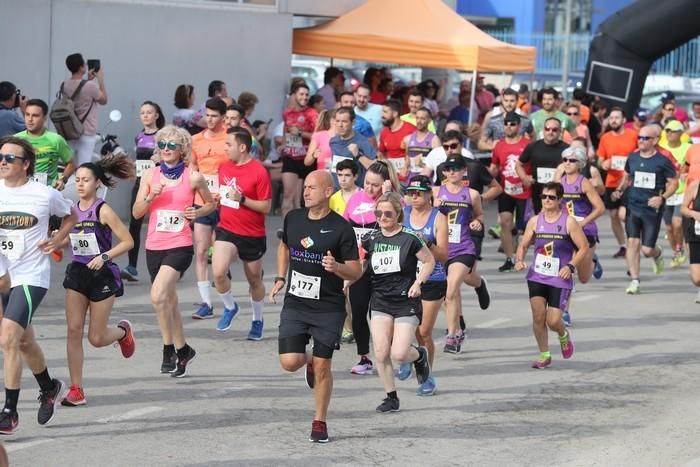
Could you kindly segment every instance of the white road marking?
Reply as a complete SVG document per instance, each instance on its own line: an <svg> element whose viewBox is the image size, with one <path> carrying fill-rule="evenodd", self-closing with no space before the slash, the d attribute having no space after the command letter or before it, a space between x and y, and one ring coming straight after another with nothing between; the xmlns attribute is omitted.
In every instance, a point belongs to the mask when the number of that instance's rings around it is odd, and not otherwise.
<svg viewBox="0 0 700 467"><path fill-rule="evenodd" d="M509 318L499 318L492 320L479 324L473 327L482 329L485 328L492 328L511 321L511 319Z"/></svg>
<svg viewBox="0 0 700 467"><path fill-rule="evenodd" d="M164 408L155 406L150 406L142 408L131 410L119 415L98 419L96 423L107 423L128 420L142 417L142 416L157 412L165 409Z"/></svg>
<svg viewBox="0 0 700 467"><path fill-rule="evenodd" d="M5 440L4 445L7 452L9 453L21 450L26 448L35 446L49 442L54 441L54 439L48 438L37 439L37 440L22 442L15 443L10 439Z"/></svg>

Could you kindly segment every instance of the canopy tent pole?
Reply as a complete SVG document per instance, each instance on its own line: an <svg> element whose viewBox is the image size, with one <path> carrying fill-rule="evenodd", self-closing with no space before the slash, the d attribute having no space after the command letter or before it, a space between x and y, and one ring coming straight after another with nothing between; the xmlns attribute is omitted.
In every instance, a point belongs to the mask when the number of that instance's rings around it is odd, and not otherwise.
<svg viewBox="0 0 700 467"><path fill-rule="evenodd" d="M472 75L471 95L470 100L469 113L466 131L469 128L474 120L473 117L475 109L475 98L476 90L477 74L477 70L473 70ZM471 146L471 140L467 136L466 147L469 150Z"/></svg>
<svg viewBox="0 0 700 467"><path fill-rule="evenodd" d="M528 110L528 114L532 113L531 112L532 98L534 90L534 72L533 70L530 74L530 83L528 95L528 100L527 104Z"/></svg>

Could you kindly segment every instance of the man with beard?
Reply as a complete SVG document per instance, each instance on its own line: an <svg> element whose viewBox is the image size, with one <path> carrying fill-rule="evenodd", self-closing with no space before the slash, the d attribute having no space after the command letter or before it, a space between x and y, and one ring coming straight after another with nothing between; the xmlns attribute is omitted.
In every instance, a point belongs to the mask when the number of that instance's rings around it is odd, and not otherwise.
<svg viewBox="0 0 700 467"><path fill-rule="evenodd" d="M519 135L532 134L532 127L528 118L520 113L516 108L517 100L518 96L516 91L510 88L506 88L502 93L500 106L493 109L486 114L484 118L484 124L482 130L481 137L478 144L479 149L485 151L492 151L497 141L502 140L505 136L504 115L515 111L520 117L519 122Z"/></svg>
<svg viewBox="0 0 700 467"><path fill-rule="evenodd" d="M404 145L404 138L412 133L416 130L415 126L400 119L399 117L401 106L401 102L390 98L383 106L382 120L384 127L380 135L380 141L378 149L380 158L385 159L392 163L397 173L403 174L404 178L408 168L406 164L406 153Z"/></svg>
<svg viewBox="0 0 700 467"><path fill-rule="evenodd" d="M415 126L416 126L417 121L417 113L419 109L423 107L424 97L420 90L415 89L409 93L408 102L409 113L401 115L400 119ZM436 128L433 121L431 119L428 125L428 131L434 134L436 133Z"/></svg>
<svg viewBox="0 0 700 467"><path fill-rule="evenodd" d="M535 139L543 139L545 136L544 129L546 121L551 118L556 118L560 123L560 127L569 134L572 138L576 136L575 127L574 123L569 119L567 115L560 111L556 106L556 101L557 91L552 88L547 88L542 91L541 103L542 108L532 114L530 118L532 123ZM563 140L563 132L559 131L559 138Z"/></svg>

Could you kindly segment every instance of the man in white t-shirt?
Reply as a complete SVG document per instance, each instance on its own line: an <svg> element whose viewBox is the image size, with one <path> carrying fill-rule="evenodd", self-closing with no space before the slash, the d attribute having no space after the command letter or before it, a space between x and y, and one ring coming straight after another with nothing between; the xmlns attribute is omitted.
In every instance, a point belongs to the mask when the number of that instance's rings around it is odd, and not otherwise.
<svg viewBox="0 0 700 467"><path fill-rule="evenodd" d="M422 174L432 178L434 183L437 179L437 175L434 170L447 159L447 150L442 146L438 146L430 151L427 156L423 159L424 167L422 170ZM463 134L463 125L457 121L450 121L445 125L444 133L451 131L457 131ZM461 153L462 156L469 159L475 159L472 153L462 146Z"/></svg>
<svg viewBox="0 0 700 467"><path fill-rule="evenodd" d="M0 293L3 315L0 324L0 346L4 359L5 404L0 414L0 434L11 435L19 429L17 402L19 397L22 366L22 360L26 361L40 386L38 421L39 425L46 425L52 420L65 385L59 380L50 378L43 353L36 340L31 322L34 314L49 288L50 278L50 264L48 255L63 241L75 224L77 217L71 208L72 202L66 199L55 189L28 179L33 175L36 158L33 147L27 141L14 137L0 138L0 253L6 262L10 277L10 290ZM63 218L61 225L51 238L47 238L50 215Z"/></svg>
<svg viewBox="0 0 700 467"><path fill-rule="evenodd" d="M68 141L74 152L74 162L76 167L91 161L97 139L98 119L97 104L106 105L108 100L107 92L104 81L103 69L100 65L98 70L88 68L81 54L75 53L66 57L66 65L72 77L62 83L64 95L72 96L87 73L87 80L74 100L76 116L83 121L83 133L79 139Z"/></svg>

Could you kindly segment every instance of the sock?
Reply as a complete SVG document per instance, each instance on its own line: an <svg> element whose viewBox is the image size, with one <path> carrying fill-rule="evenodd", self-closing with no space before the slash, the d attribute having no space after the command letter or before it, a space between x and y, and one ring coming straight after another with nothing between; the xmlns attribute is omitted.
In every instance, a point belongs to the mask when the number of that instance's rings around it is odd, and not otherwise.
<svg viewBox="0 0 700 467"><path fill-rule="evenodd" d="M190 348L188 344L186 344L181 348L176 350L176 353L178 357L178 359L182 359L186 356L189 351L189 347Z"/></svg>
<svg viewBox="0 0 700 467"><path fill-rule="evenodd" d="M549 358L551 358L551 352L549 351L543 351L545 352L540 352L540 358L539 356L540 361L543 361Z"/></svg>
<svg viewBox="0 0 700 467"><path fill-rule="evenodd" d="M17 412L17 406L19 395L20 389L11 389L5 388L6 395L6 399L4 409L6 411L13 412Z"/></svg>
<svg viewBox="0 0 700 467"><path fill-rule="evenodd" d="M234 298L231 292L231 288L227 292L223 293L219 293L219 295L221 299L224 304L225 308L231 310L235 309L236 305L235 299Z"/></svg>
<svg viewBox="0 0 700 467"><path fill-rule="evenodd" d="M205 303L211 307L212 303L210 285L209 281L198 281L197 285L203 303Z"/></svg>
<svg viewBox="0 0 700 467"><path fill-rule="evenodd" d="M257 321L262 321L263 319L263 311L264 299L259 301L255 301L251 298L252 311L253 313L252 320Z"/></svg>
<svg viewBox="0 0 700 467"><path fill-rule="evenodd" d="M558 336L559 338L560 343L563 345L567 343L568 341L568 332L567 332L562 336Z"/></svg>
<svg viewBox="0 0 700 467"><path fill-rule="evenodd" d="M624 244L620 244L620 248L622 249L626 249L626 245Z"/></svg>
<svg viewBox="0 0 700 467"><path fill-rule="evenodd" d="M394 400L398 400L397 392L395 391L390 391L392 392L387 392L387 396L392 399Z"/></svg>
<svg viewBox="0 0 700 467"><path fill-rule="evenodd" d="M361 361L361 363L365 363L367 362L371 363L371 361L367 356L363 356L362 355L360 363Z"/></svg>
<svg viewBox="0 0 700 467"><path fill-rule="evenodd" d="M460 329L463 331L466 329L466 324L464 320L463 315L460 315L459 320Z"/></svg>
<svg viewBox="0 0 700 467"><path fill-rule="evenodd" d="M47 367L42 372L34 375L40 387L41 391L50 391L55 388L55 384L49 375Z"/></svg>
<svg viewBox="0 0 700 467"><path fill-rule="evenodd" d="M418 347L414 346L413 346L418 352L418 358L412 362L415 364L421 363L423 360L423 354L419 351Z"/></svg>

